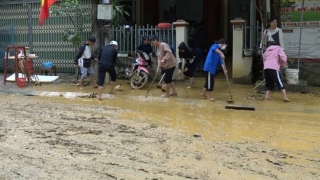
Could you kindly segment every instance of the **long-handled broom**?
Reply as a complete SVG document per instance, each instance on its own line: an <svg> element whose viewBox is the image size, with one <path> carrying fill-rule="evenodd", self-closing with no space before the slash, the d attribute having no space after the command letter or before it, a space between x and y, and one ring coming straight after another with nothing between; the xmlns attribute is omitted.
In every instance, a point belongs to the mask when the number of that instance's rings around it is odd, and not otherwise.
<svg viewBox="0 0 320 180"><path fill-rule="evenodd" d="M234 103L233 98L231 91L230 84L228 76L228 74L226 74L226 78L228 86L230 97L232 99L226 101L228 102L226 103L230 104Z"/></svg>
<svg viewBox="0 0 320 180"><path fill-rule="evenodd" d="M165 75L165 73L164 73L161 78L157 86L158 89L162 88L161 87L161 85L160 85Z"/></svg>
<svg viewBox="0 0 320 180"><path fill-rule="evenodd" d="M162 93L163 92L165 92L167 91L163 88L167 85L165 83L161 88ZM178 77L181 73L178 73L177 75L172 78L172 80L173 80Z"/></svg>
<svg viewBox="0 0 320 180"><path fill-rule="evenodd" d="M235 105L226 105L225 108L228 109L243 110L255 110L255 108L253 107L237 106ZM230 84L228 76L228 74L226 74L226 77L228 85L230 96L230 98L232 99L228 100L227 101L228 104L232 104L234 103L233 98L231 91Z"/></svg>
<svg viewBox="0 0 320 180"><path fill-rule="evenodd" d="M154 77L147 91L147 93L145 97L146 99L147 97L149 92L158 74L157 72L156 72Z"/></svg>

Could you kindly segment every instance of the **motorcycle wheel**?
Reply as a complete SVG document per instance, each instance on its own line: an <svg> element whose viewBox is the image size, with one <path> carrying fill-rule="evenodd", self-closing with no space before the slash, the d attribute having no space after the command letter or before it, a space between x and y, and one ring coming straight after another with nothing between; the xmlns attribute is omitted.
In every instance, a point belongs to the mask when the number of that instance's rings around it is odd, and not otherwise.
<svg viewBox="0 0 320 180"><path fill-rule="evenodd" d="M133 89L141 89L148 81L148 74L146 72L142 71L141 70L138 76L136 74L132 76L131 81L130 79L130 84Z"/></svg>

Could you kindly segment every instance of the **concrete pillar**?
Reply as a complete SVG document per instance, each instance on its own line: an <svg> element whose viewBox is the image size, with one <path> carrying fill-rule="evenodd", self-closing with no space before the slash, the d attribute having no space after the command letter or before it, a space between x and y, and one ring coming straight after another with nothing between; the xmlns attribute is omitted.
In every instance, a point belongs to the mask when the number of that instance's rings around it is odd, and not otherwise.
<svg viewBox="0 0 320 180"><path fill-rule="evenodd" d="M184 43L188 44L188 36L187 27L189 24L189 23L183 20L178 20L172 24L176 27L176 48L175 46L176 53L176 57L177 63L179 62L178 49L178 47L181 42L186 42ZM184 78L183 75L181 75L176 79L181 80ZM178 63L177 65L176 71L175 73L179 72L178 71ZM183 62L182 67L184 67L184 63L186 62Z"/></svg>
<svg viewBox="0 0 320 180"><path fill-rule="evenodd" d="M142 1L144 0L136 0L136 23L138 26L142 26L143 24L143 7L142 9L143 4Z"/></svg>
<svg viewBox="0 0 320 180"><path fill-rule="evenodd" d="M230 21L233 26L233 45L232 43L233 50L232 55L233 68L232 66L233 72L232 77L235 78L241 78L248 75L249 72L250 74L251 66L251 57L243 57L243 52L242 54L243 48L243 40L244 42L243 36L243 32L244 28L245 20L244 20L240 18L234 18L236 19Z"/></svg>
<svg viewBox="0 0 320 180"><path fill-rule="evenodd" d="M113 37L112 36L112 29L111 24L112 26L112 22L111 20L110 24L106 25L103 27L103 31L105 34L104 44L106 45L109 44ZM110 84L110 77L109 73L106 73L105 75L105 79L104 83L106 84ZM103 4L107 4L108 5L112 4L111 0L103 0L103 2L102 0Z"/></svg>

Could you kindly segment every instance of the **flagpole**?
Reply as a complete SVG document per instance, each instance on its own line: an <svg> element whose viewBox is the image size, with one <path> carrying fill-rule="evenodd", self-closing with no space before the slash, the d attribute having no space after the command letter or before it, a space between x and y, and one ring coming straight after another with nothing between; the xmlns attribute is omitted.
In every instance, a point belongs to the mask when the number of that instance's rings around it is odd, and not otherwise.
<svg viewBox="0 0 320 180"><path fill-rule="evenodd" d="M300 23L300 31L299 42L298 57L298 71L300 67L300 63L301 49L301 41L302 37L301 39L302 35L302 26L304 11L304 6L305 0L303 0L302 3L302 9Z"/></svg>
<svg viewBox="0 0 320 180"><path fill-rule="evenodd" d="M32 12L31 3L29 3L27 4L28 8L28 21L29 37L29 43L28 45L29 49L29 53L33 53L33 36L32 21Z"/></svg>

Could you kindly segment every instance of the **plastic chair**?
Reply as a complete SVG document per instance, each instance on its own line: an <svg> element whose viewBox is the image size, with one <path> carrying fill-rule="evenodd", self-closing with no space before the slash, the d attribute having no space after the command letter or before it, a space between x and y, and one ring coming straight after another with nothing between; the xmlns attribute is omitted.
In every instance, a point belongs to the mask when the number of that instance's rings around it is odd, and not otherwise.
<svg viewBox="0 0 320 180"><path fill-rule="evenodd" d="M35 73L33 65L33 61L26 57L27 58L21 58L21 60L19 60L19 65L22 72L26 77L28 81L28 83L29 85L31 81L32 83L33 81L34 85L40 85L41 87L41 84L38 77Z"/></svg>

